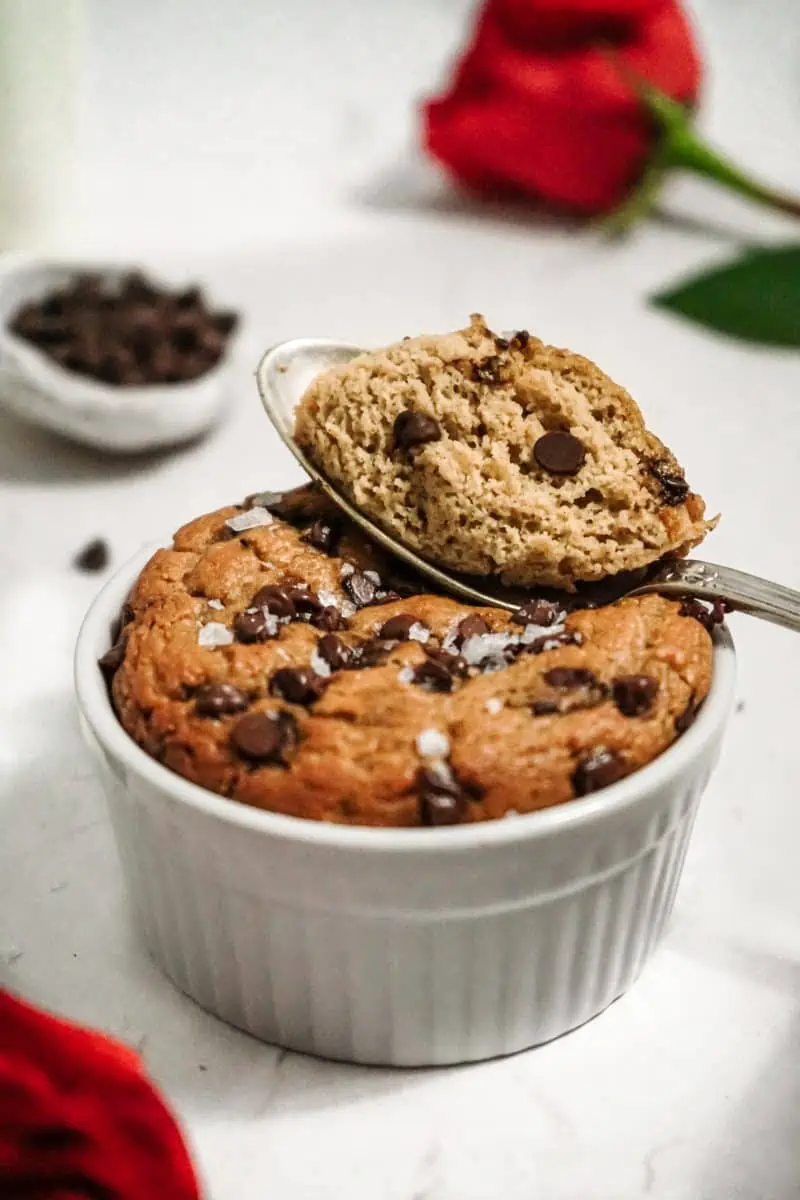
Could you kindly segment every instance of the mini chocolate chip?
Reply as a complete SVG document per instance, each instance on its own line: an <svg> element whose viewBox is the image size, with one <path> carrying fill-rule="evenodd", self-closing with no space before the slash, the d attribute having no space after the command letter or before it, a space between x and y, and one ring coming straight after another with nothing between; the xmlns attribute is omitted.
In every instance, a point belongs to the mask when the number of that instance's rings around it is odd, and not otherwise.
<svg viewBox="0 0 800 1200"><path fill-rule="evenodd" d="M432 658L428 658L414 669L413 682L424 690L435 693L446 693L452 691L454 683L454 675L443 661Z"/></svg>
<svg viewBox="0 0 800 1200"><path fill-rule="evenodd" d="M121 665L125 656L126 644L124 639L120 638L104 653L98 661L99 666L106 679L110 680Z"/></svg>
<svg viewBox="0 0 800 1200"><path fill-rule="evenodd" d="M390 618L384 623L379 632L380 638L389 640L408 641L411 629L420 622L412 614L402 613Z"/></svg>
<svg viewBox="0 0 800 1200"><path fill-rule="evenodd" d="M429 826L445 826L458 824L466 814L468 798L455 779L448 780L429 768L422 767L418 772L416 784L419 796L420 823Z"/></svg>
<svg viewBox="0 0 800 1200"><path fill-rule="evenodd" d="M293 591L287 588L275 585L265 585L256 592L251 601L251 606L260 609L265 609L272 614L280 618L294 619L297 615Z"/></svg>
<svg viewBox="0 0 800 1200"><path fill-rule="evenodd" d="M558 712L559 708L558 703L552 699L541 699L533 702L531 706L531 710L534 716L550 715Z"/></svg>
<svg viewBox="0 0 800 1200"><path fill-rule="evenodd" d="M231 732L231 740L234 746L242 756L252 761L279 761L283 751L296 741L296 726L290 715L282 713L273 715L257 712L241 717L235 724Z"/></svg>
<svg viewBox="0 0 800 1200"><path fill-rule="evenodd" d="M658 691L658 681L651 676L640 674L615 677L612 686L614 701L622 714L629 717L642 716L651 710L655 697Z"/></svg>
<svg viewBox="0 0 800 1200"><path fill-rule="evenodd" d="M627 769L624 759L615 751L599 746L592 750L580 761L573 774L572 781L577 795L582 796L609 786L625 776Z"/></svg>
<svg viewBox="0 0 800 1200"><path fill-rule="evenodd" d="M461 620L456 628L455 644L460 647L468 640L473 637L479 637L490 632L490 628L486 621L477 613L471 613Z"/></svg>
<svg viewBox="0 0 800 1200"><path fill-rule="evenodd" d="M575 667L555 667L545 672L544 679L551 686L560 690L566 690L581 687L592 687L597 685L598 681L593 672L585 668Z"/></svg>
<svg viewBox="0 0 800 1200"><path fill-rule="evenodd" d="M680 615L695 618L710 634L715 626L722 623L726 614L729 610L725 601L721 599L715 599L709 608L696 598L688 597L681 600Z"/></svg>
<svg viewBox="0 0 800 1200"><path fill-rule="evenodd" d="M677 471L669 460L664 459L652 462L649 469L660 485L663 502L669 506L676 506L682 504L689 493L689 485L681 474Z"/></svg>
<svg viewBox="0 0 800 1200"><path fill-rule="evenodd" d="M89 542L74 558L73 564L77 569L90 573L102 571L108 566L110 555L108 543L102 538L98 538Z"/></svg>
<svg viewBox="0 0 800 1200"><path fill-rule="evenodd" d="M196 693L195 710L200 716L216 717L241 711L247 708L249 703L248 695L230 683L223 682L201 686Z"/></svg>
<svg viewBox="0 0 800 1200"><path fill-rule="evenodd" d="M287 667L278 669L272 676L269 687L272 694L277 695L290 703L307 706L313 703L323 692L326 682L310 668L295 668Z"/></svg>
<svg viewBox="0 0 800 1200"><path fill-rule="evenodd" d="M553 625L560 614L558 604L542 599L535 599L528 602L513 613L511 617L512 622L524 625L531 624L546 627Z"/></svg>
<svg viewBox="0 0 800 1200"><path fill-rule="evenodd" d="M561 475L575 475L583 465L586 455L585 448L579 439L567 431L551 431L541 436L533 446L533 458L541 468L552 474Z"/></svg>
<svg viewBox="0 0 800 1200"><path fill-rule="evenodd" d="M694 722L700 707L696 702L694 695L692 695L689 700L683 712L674 721L676 733L679 735L683 734Z"/></svg>
<svg viewBox="0 0 800 1200"><path fill-rule="evenodd" d="M499 357L495 355L487 358L481 362L473 364L473 377L476 381L492 385L499 383L501 379L500 371L501 361Z"/></svg>
<svg viewBox="0 0 800 1200"><path fill-rule="evenodd" d="M354 604L358 607L364 607L373 603L378 589L375 583L361 571L357 569L343 579L342 586Z"/></svg>
<svg viewBox="0 0 800 1200"><path fill-rule="evenodd" d="M396 418L393 426L394 448L402 450L408 450L423 444L439 440L442 436L440 426L435 419L421 412L410 410L404 410Z"/></svg>
<svg viewBox="0 0 800 1200"><path fill-rule="evenodd" d="M317 653L334 671L346 668L353 657L353 649L333 633L330 633L320 639L317 645Z"/></svg>
<svg viewBox="0 0 800 1200"><path fill-rule="evenodd" d="M336 607L331 605L323 607L310 616L310 624L318 629L330 631L339 629L344 627L345 623L342 615Z"/></svg>
<svg viewBox="0 0 800 1200"><path fill-rule="evenodd" d="M261 607L252 611L246 611L237 615L234 621L234 634L238 641L249 644L265 641L275 636L274 627Z"/></svg>
<svg viewBox="0 0 800 1200"><path fill-rule="evenodd" d="M333 554L340 539L341 529L333 523L322 518L318 518L313 523L303 537L303 540L315 548L327 554Z"/></svg>

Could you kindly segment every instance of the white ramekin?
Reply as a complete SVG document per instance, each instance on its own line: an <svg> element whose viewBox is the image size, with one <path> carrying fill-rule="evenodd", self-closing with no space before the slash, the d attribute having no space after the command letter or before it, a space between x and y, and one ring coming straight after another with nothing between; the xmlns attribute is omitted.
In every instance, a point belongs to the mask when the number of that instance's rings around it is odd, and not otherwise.
<svg viewBox="0 0 800 1200"><path fill-rule="evenodd" d="M629 987L658 942L672 908L699 798L717 758L734 688L734 653L727 630L716 634L713 688L695 723L675 745L642 771L594 795L541 812L494 822L444 829L379 830L317 823L248 808L189 783L147 756L119 726L97 665L123 601L151 550L134 557L103 589L85 619L76 652L76 684L85 735L102 766L118 847L133 907L150 952L174 983L209 1011L261 1038L285 1047L341 1060L406 1066L457 1063L508 1054L558 1036L595 1016Z"/></svg>
<svg viewBox="0 0 800 1200"><path fill-rule="evenodd" d="M178 445L199 437L221 421L232 405L231 339L220 361L197 379L181 383L128 387L106 384L63 368L37 347L12 333L7 323L20 306L68 283L79 270L95 270L111 281L121 278L129 268L14 261L0 272L0 407L27 421L94 448L114 453L139 453Z"/></svg>

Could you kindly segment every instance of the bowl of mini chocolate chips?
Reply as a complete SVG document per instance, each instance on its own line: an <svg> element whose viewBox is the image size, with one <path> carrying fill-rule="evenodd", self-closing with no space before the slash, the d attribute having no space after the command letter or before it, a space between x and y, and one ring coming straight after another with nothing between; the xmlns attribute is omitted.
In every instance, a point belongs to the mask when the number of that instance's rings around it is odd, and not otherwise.
<svg viewBox="0 0 800 1200"><path fill-rule="evenodd" d="M16 415L78 442L115 453L133 453L179 445L201 436L222 419L230 405L230 353L239 318L233 312L212 307L196 284L171 287L137 270L122 268L78 269L61 265L28 264L14 267L0 277L0 405Z"/></svg>

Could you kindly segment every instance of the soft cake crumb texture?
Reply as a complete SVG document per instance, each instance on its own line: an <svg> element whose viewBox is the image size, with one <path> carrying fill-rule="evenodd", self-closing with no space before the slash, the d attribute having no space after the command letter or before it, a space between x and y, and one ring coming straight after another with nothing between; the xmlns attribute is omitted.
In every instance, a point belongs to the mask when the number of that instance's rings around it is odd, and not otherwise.
<svg viewBox="0 0 800 1200"><path fill-rule="evenodd" d="M642 567L664 556L684 555L708 530L702 498L690 492L682 503L669 506L650 467L655 462L680 477L683 471L671 452L647 429L634 399L587 359L532 338L504 349L478 316L467 329L445 335L416 337L359 357L320 376L311 384L298 409L295 436L313 461L362 510L405 543L445 567L528 586L543 585L573 590L575 584ZM586 448L586 461L574 476L553 476L536 464L531 453L538 438L552 430L569 430ZM443 437L410 450L395 449L392 427L399 413L410 408L437 420ZM487 383L475 369L490 362Z"/></svg>

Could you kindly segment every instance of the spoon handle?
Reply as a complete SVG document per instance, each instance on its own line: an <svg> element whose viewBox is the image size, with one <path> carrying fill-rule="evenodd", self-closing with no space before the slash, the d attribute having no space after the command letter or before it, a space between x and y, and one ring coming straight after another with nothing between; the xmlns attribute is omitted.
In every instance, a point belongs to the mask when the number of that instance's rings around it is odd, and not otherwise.
<svg viewBox="0 0 800 1200"><path fill-rule="evenodd" d="M664 566L643 585L635 589L635 594L657 592L663 595L693 596L701 600L724 600L732 608L800 632L800 592L762 578L720 565L689 559L675 561Z"/></svg>

